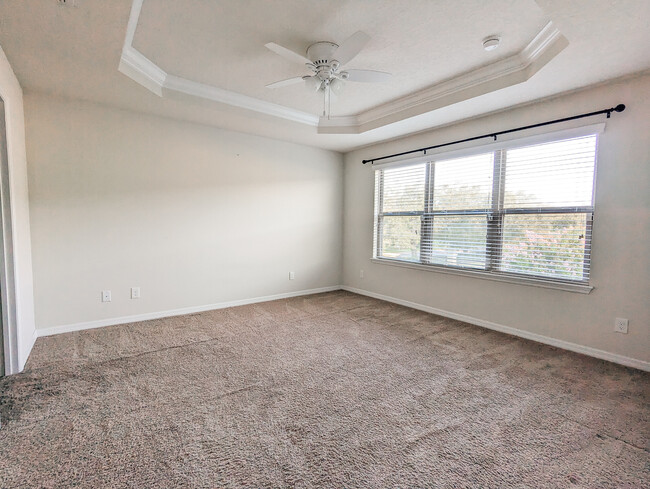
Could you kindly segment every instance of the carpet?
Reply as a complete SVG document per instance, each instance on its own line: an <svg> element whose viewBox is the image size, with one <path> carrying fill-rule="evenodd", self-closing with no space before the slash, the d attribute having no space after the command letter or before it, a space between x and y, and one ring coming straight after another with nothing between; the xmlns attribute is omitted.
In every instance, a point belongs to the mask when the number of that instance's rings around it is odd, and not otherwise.
<svg viewBox="0 0 650 489"><path fill-rule="evenodd" d="M0 488L641 488L650 486L650 374L352 293L338 291L157 320L39 338L24 373L0 380Z"/></svg>

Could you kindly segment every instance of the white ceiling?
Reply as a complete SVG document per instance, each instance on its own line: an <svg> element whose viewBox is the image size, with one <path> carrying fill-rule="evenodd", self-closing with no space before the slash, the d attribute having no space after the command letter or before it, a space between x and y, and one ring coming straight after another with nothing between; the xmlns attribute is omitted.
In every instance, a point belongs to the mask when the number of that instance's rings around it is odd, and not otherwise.
<svg viewBox="0 0 650 489"><path fill-rule="evenodd" d="M348 84L331 109L334 115L356 115L402 101L480 68L489 68L521 52L551 20L569 44L525 82L515 80L490 93L472 93L429 110L359 134L319 134L314 126L196 97L159 97L118 71L132 5L131 0L72 0L77 6L60 7L57 0L22 0L18 2L0 2L0 43L25 90L45 92L272 137L341 151L501 109L650 68L650 2L635 0L460 0L454 2L427 0L288 0L271 2L262 0L190 0L171 2L164 0L144 0L131 45L168 74L316 116L322 109L320 98L295 86L270 91L263 86L279 79L305 74L304 70L267 50L263 44L272 41L302 53L310 43L320 40L340 42L359 29L373 37L364 50L347 66L393 72L394 80L384 85ZM504 39L500 48L487 54L481 47L481 40L492 33Z"/></svg>
<svg viewBox="0 0 650 489"><path fill-rule="evenodd" d="M394 0L350 1L335 0L270 2L266 0L223 1L195 0L172 2L161 0L144 0L133 46L167 72L181 77L315 114L322 112L322 98L298 86L267 90L264 85L280 80L311 73L302 65L287 61L265 48L264 44L273 41L303 55L309 45L320 40L340 43L359 29L373 38L348 66L394 73L391 82L379 84L348 83L332 108L336 115L351 115L425 88L469 70L521 51L549 21L533 0L492 0L490 9L482 8L486 0L463 0L452 2L421 0L398 1ZM499 50L489 53L483 50L481 42L487 35L503 32L503 43ZM449 29L450 19L455 19L454 29Z"/></svg>

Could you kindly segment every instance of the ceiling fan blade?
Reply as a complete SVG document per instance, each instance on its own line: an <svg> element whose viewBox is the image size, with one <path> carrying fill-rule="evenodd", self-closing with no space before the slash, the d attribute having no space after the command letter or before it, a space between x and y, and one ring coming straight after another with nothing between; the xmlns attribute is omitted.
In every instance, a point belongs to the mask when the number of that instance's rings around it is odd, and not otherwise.
<svg viewBox="0 0 650 489"><path fill-rule="evenodd" d="M339 61L340 65L344 65L357 56L370 39L370 36L361 31L358 31L343 42L337 49L332 56L335 60Z"/></svg>
<svg viewBox="0 0 650 489"><path fill-rule="evenodd" d="M392 76L392 74L384 72L369 70L350 69L345 71L348 75L347 80L355 82L363 82L370 83L385 82L389 80Z"/></svg>
<svg viewBox="0 0 650 489"><path fill-rule="evenodd" d="M297 77L292 78L279 81L266 85L266 88L278 88L282 87L296 84L304 81L304 78L301 76Z"/></svg>
<svg viewBox="0 0 650 489"><path fill-rule="evenodd" d="M303 64L312 62L304 56L277 44L272 42L265 44L265 47L288 60L296 62Z"/></svg>

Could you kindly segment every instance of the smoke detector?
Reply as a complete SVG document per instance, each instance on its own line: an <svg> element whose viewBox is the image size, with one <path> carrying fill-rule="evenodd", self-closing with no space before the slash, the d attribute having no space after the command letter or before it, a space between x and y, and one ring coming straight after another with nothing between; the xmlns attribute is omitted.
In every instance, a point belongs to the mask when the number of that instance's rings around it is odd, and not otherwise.
<svg viewBox="0 0 650 489"><path fill-rule="evenodd" d="M491 51L497 48L500 44L500 37L496 36L490 36L484 40L483 43L483 48L487 51Z"/></svg>

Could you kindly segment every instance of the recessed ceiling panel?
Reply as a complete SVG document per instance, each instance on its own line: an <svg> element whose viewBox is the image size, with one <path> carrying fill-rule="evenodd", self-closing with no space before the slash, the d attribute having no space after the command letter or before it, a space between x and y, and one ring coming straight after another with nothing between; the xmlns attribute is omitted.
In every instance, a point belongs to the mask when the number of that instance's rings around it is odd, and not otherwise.
<svg viewBox="0 0 650 489"><path fill-rule="evenodd" d="M314 114L320 114L323 108L322 97L297 85L272 90L265 87L268 83L310 73L304 66L289 62L265 48L264 43L275 42L302 54L313 41L330 41L339 43L360 29L372 38L361 53L349 63L347 67L393 72L391 81L381 84L347 83L339 96L332 103L332 116L355 114L521 52L549 20L533 0L466 0L450 2L426 0L335 0L271 2L267 0L240 0L236 1L192 0L177 2L161 0L144 0L133 43L134 47L168 73L184 78ZM482 40L493 33L502 37L501 47L491 52L483 51Z"/></svg>
<svg viewBox="0 0 650 489"><path fill-rule="evenodd" d="M630 0L481 0L368 0L364 1L298 0L221 0L144 0L133 44L170 74L230 89L221 102L199 97L177 98L157 95L120 70L126 39L131 47L129 19L139 0L76 0L63 6L56 0L0 1L0 44L26 94L26 112L33 110L35 92L64 97L70 104L76 99L342 151L492 112L650 69L650 1ZM268 108L294 107L320 115L320 101L291 87L271 93L263 86L278 79L302 74L301 69L262 47L269 40L299 51L315 40L331 39L338 42L358 30L366 31L373 39L349 67L385 70L395 73L395 83L380 86L351 84L332 107L333 116L352 114L364 125L370 116L393 111L391 123L357 134L320 134L321 127L290 117L280 117ZM543 63L523 67L507 63L510 54L519 53L549 20L568 41L567 48L542 52ZM457 76L478 67L489 74L504 64L529 73L506 84L506 70L497 70L497 86L487 86L482 95L459 93L468 77ZM502 45L490 54L482 50L481 41L490 34L502 35ZM435 107L426 106L427 94L443 92L451 84L454 91ZM233 92L252 95L242 105L232 104ZM254 109L257 98L283 105ZM415 100L417 112L403 117L402 110ZM615 100L626 104L633 111L634 100ZM593 109L601 108L599 100L592 101Z"/></svg>

